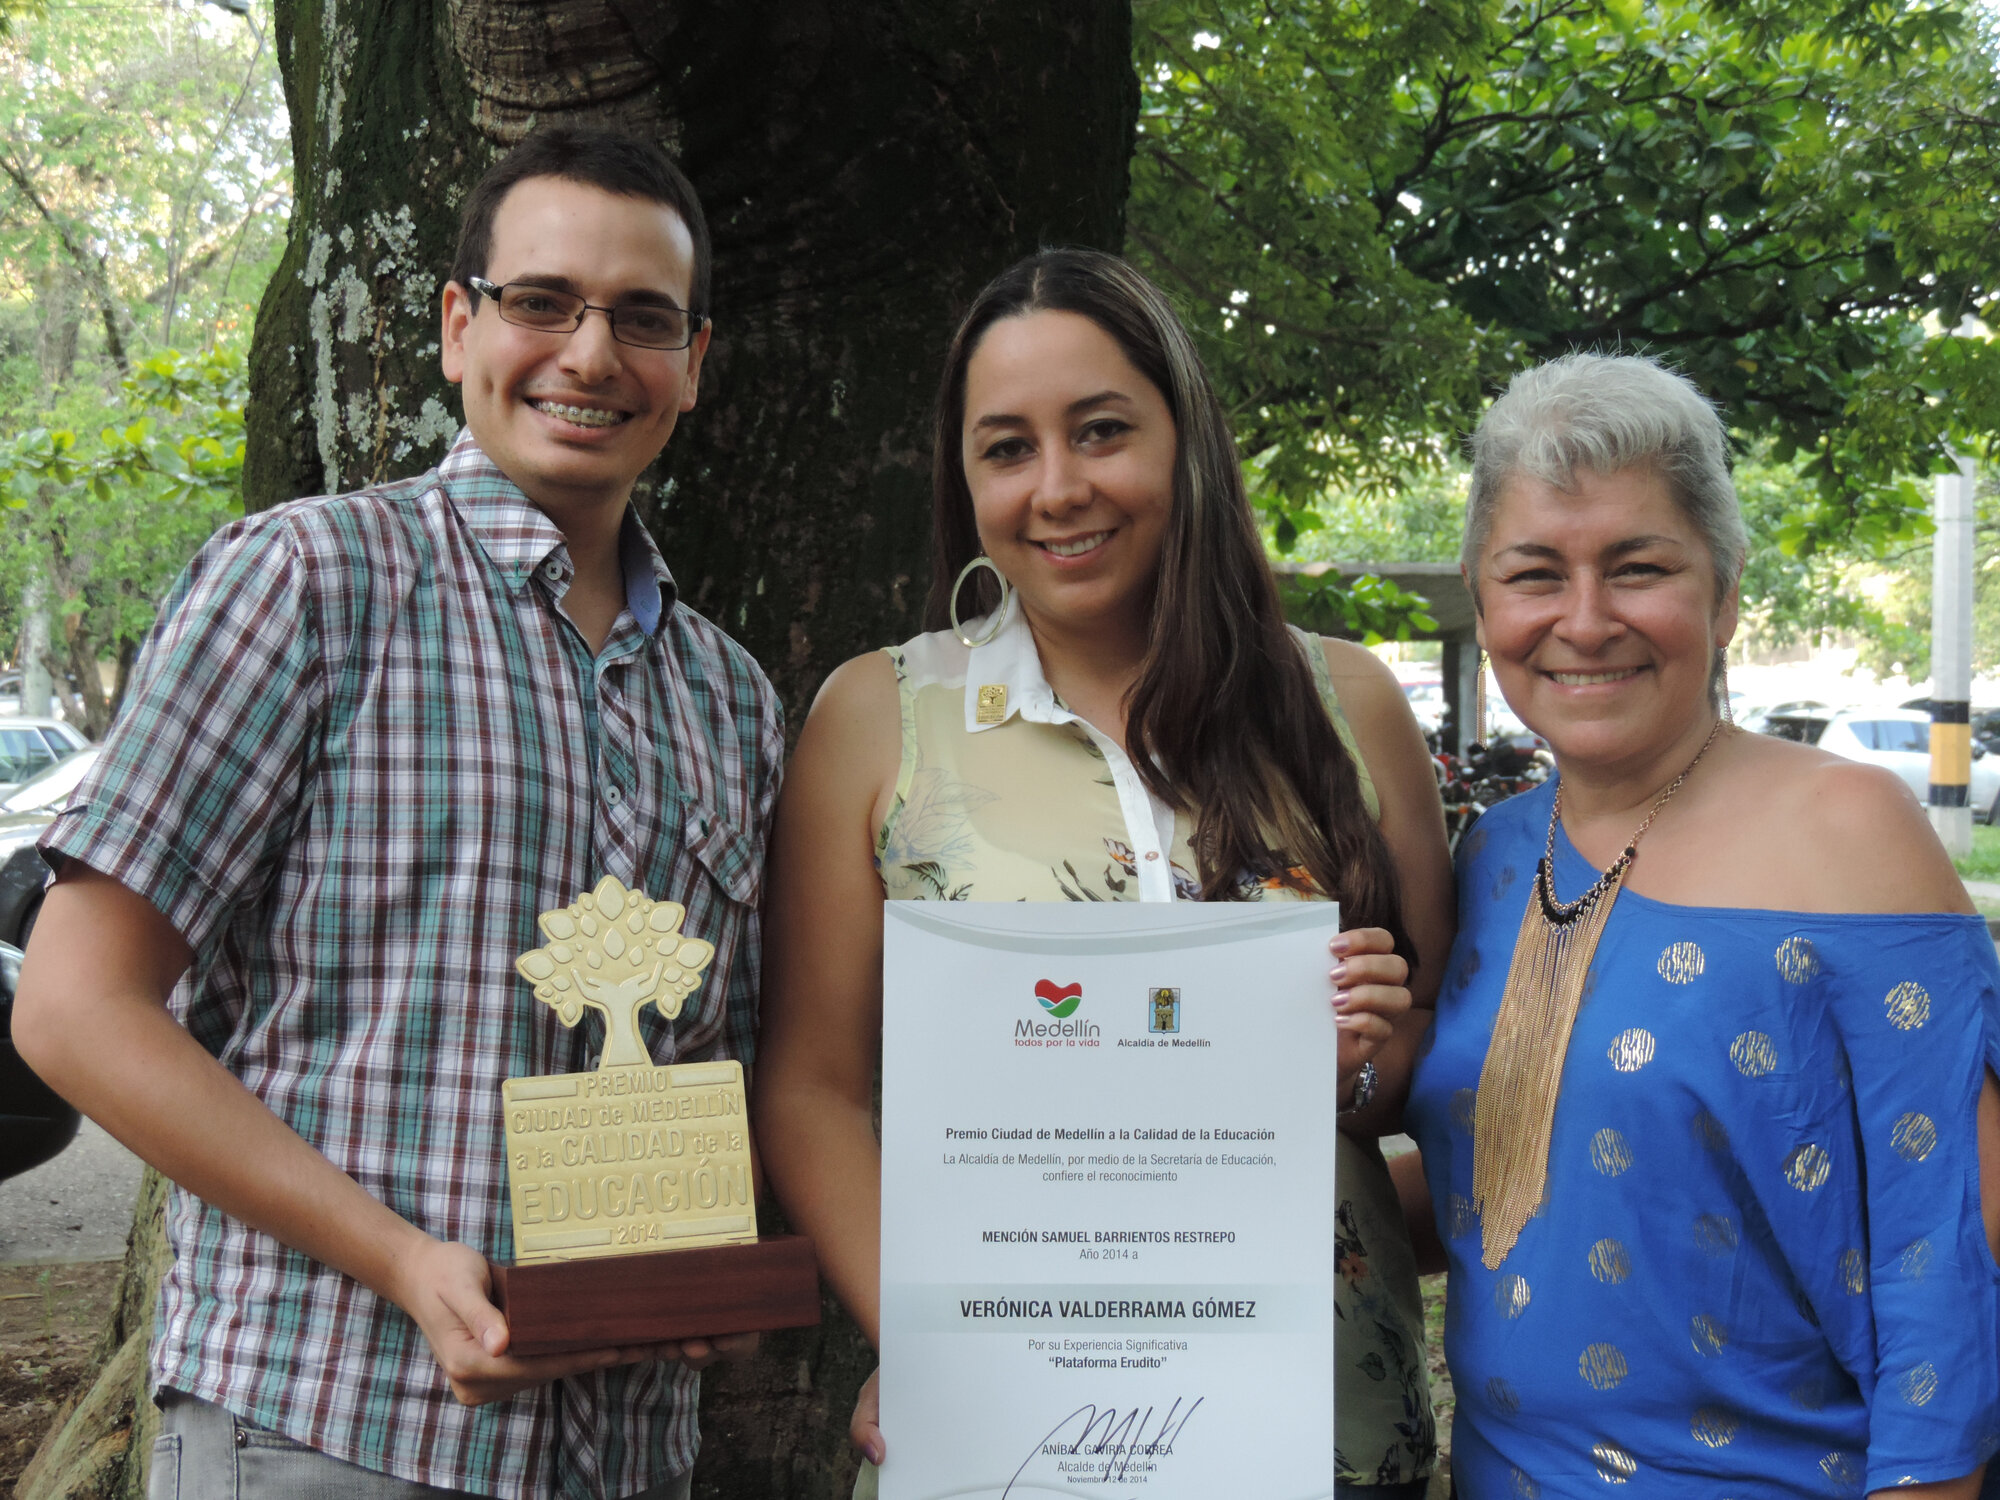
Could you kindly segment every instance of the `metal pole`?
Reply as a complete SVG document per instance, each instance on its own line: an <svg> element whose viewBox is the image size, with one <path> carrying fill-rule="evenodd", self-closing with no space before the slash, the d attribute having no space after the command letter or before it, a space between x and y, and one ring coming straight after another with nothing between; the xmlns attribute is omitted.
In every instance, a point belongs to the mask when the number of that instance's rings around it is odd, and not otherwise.
<svg viewBox="0 0 2000 1500"><path fill-rule="evenodd" d="M1931 823L1949 853L1959 858L1971 853L1973 809L1968 805L1971 759L1969 713L1973 595L1974 474L1971 459L1959 456L1956 471L1936 479L1933 598L1929 813Z"/></svg>

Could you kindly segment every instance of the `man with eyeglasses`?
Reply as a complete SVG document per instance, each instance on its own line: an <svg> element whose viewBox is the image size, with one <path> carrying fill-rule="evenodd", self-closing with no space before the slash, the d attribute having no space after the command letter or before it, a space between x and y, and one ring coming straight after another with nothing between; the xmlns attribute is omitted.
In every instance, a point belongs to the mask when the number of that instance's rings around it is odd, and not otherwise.
<svg viewBox="0 0 2000 1500"><path fill-rule="evenodd" d="M466 428L437 469L415 479L275 508L219 532L175 586L97 769L42 841L56 871L21 979L15 1038L34 1068L177 1183L152 1367L164 1434L152 1451L153 1494L409 1499L442 1491L511 1497L685 1497L696 1449L694 1368L753 1339L513 1358L486 1264L511 1257L499 1086L506 1077L586 1070L595 1039L534 1000L511 961L539 941L534 919L609 876L686 908L683 930L716 946L706 980L672 1024L647 1011L647 1043L658 1062L750 1057L759 964L755 902L783 744L775 697L748 654L676 600L672 576L628 505L633 484L695 402L708 335L709 240L694 190L656 147L599 131L563 127L532 135L492 169L469 196L442 312L442 369L462 389Z"/></svg>

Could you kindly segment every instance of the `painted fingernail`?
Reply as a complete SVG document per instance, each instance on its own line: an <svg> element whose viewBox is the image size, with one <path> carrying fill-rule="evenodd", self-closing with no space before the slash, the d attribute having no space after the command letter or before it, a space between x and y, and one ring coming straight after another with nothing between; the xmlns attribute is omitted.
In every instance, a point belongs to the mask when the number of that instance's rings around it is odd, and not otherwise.
<svg viewBox="0 0 2000 1500"><path fill-rule="evenodd" d="M1334 965L1329 972L1329 979L1337 985L1346 978L1348 971L1348 966L1344 961Z"/></svg>
<svg viewBox="0 0 2000 1500"><path fill-rule="evenodd" d="M866 1446L867 1455L870 1462L880 1467L883 1455L882 1448L880 1442L871 1441Z"/></svg>
<svg viewBox="0 0 2000 1500"><path fill-rule="evenodd" d="M1350 940L1347 934L1338 934L1330 940L1329 947L1335 954L1344 955L1350 950Z"/></svg>

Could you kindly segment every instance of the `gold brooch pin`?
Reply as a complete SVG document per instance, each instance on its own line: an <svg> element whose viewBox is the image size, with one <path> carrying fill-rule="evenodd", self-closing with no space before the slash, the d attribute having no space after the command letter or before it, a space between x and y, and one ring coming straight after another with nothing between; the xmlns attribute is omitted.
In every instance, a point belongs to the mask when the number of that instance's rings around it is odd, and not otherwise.
<svg viewBox="0 0 2000 1500"><path fill-rule="evenodd" d="M1008 691L1005 685L987 684L977 689L976 722L982 725L998 724L1005 720L1007 712Z"/></svg>

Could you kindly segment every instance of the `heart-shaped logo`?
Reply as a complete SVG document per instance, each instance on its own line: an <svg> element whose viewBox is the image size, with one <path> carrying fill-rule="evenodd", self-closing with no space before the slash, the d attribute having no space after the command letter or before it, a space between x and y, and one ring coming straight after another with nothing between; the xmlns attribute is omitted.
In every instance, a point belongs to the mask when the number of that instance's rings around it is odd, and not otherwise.
<svg viewBox="0 0 2000 1500"><path fill-rule="evenodd" d="M1050 980L1044 979L1037 982L1035 989L1036 996L1046 1011L1055 1018L1062 1019L1074 1013L1080 1004L1082 989L1080 982L1059 986Z"/></svg>

